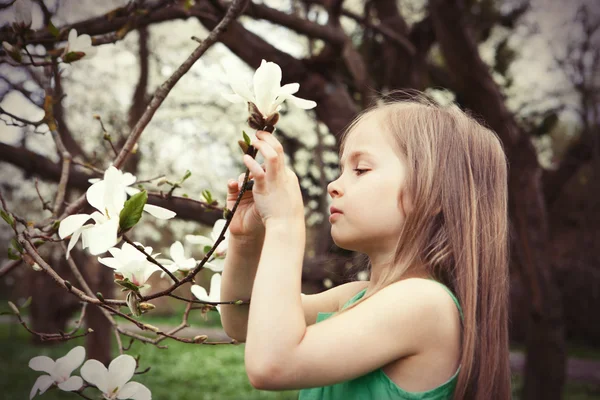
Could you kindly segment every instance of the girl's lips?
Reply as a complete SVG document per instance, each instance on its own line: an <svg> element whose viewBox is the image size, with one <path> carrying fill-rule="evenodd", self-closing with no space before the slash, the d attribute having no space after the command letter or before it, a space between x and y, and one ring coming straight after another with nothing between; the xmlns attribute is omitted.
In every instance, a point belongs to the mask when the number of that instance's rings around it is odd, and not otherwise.
<svg viewBox="0 0 600 400"><path fill-rule="evenodd" d="M332 222L336 220L341 217L342 213L336 212L334 213L332 213L329 218L329 221Z"/></svg>

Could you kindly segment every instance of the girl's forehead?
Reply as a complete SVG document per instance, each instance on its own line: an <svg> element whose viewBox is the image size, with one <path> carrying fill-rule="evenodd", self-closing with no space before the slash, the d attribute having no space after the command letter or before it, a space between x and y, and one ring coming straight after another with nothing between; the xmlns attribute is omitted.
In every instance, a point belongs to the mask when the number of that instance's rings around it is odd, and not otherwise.
<svg viewBox="0 0 600 400"><path fill-rule="evenodd" d="M344 153L354 148L363 146L376 147L387 146L387 139L382 125L373 113L362 118L348 133L344 141Z"/></svg>

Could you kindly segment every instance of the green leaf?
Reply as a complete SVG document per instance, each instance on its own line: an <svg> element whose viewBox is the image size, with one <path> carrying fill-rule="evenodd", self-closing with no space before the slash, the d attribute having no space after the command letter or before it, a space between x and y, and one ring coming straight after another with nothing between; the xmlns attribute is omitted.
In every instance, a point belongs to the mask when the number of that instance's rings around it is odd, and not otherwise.
<svg viewBox="0 0 600 400"><path fill-rule="evenodd" d="M227 207L224 207L223 210L223 218L225 219L229 219L229 214L230 216L231 212Z"/></svg>
<svg viewBox="0 0 600 400"><path fill-rule="evenodd" d="M20 243L15 239L17 238L12 238L11 241L11 243L16 250L20 253L24 253L24 249Z"/></svg>
<svg viewBox="0 0 600 400"><path fill-rule="evenodd" d="M241 131L243 132L243 137L245 142L249 145L251 145L251 140L248 135L247 135L245 131Z"/></svg>
<svg viewBox="0 0 600 400"><path fill-rule="evenodd" d="M79 60L85 56L85 53L83 52L68 52L67 54L63 56L63 60L65 63L69 63L74 62Z"/></svg>
<svg viewBox="0 0 600 400"><path fill-rule="evenodd" d="M202 193L202 195L205 199L208 204L212 204L213 200L211 192L208 190L203 190Z"/></svg>
<svg viewBox="0 0 600 400"><path fill-rule="evenodd" d="M30 305L32 301L32 297L30 297L32 296L28 297L26 301L22 304L20 308L22 309L26 308Z"/></svg>
<svg viewBox="0 0 600 400"><path fill-rule="evenodd" d="M119 226L121 231L124 232L130 229L138 223L141 218L143 210L148 198L147 192L144 190L134 195L125 202L124 207L120 213L119 218Z"/></svg>
<svg viewBox="0 0 600 400"><path fill-rule="evenodd" d="M120 280L118 279L114 280L114 282L127 289L135 292L139 291L139 287L130 281L129 279L125 278L124 280Z"/></svg>
<svg viewBox="0 0 600 400"><path fill-rule="evenodd" d="M187 170L186 171L186 172L184 176L180 182L181 183L182 183L192 175L191 171Z"/></svg>
<svg viewBox="0 0 600 400"><path fill-rule="evenodd" d="M210 246L206 245L205 247L204 245L203 251L205 254L209 252L212 248L212 246Z"/></svg>
<svg viewBox="0 0 600 400"><path fill-rule="evenodd" d="M47 28L50 33L55 37L58 38L60 34L59 30L58 29L52 22L53 21L49 21Z"/></svg>
<svg viewBox="0 0 600 400"><path fill-rule="evenodd" d="M137 297L133 291L131 291L127 294L126 299L126 303L128 307L131 311L133 315L137 317L141 315L141 311L139 307L139 301Z"/></svg>
<svg viewBox="0 0 600 400"><path fill-rule="evenodd" d="M0 214L3 220L4 219L10 226L14 227L14 221L11 215L10 215L3 210L0 210Z"/></svg>
<svg viewBox="0 0 600 400"><path fill-rule="evenodd" d="M12 248L10 246L8 249L8 258L12 260L19 260L21 257L19 255L14 253Z"/></svg>

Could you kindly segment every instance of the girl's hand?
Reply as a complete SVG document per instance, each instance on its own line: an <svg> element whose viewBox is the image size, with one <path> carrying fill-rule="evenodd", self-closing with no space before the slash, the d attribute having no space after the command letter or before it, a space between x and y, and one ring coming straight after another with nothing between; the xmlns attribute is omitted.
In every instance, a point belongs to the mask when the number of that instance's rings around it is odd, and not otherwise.
<svg viewBox="0 0 600 400"><path fill-rule="evenodd" d="M292 170L285 166L283 147L271 133L263 131L257 131L256 135L257 139L252 144L263 156L265 160L265 171L261 167L257 161L247 154L243 156L244 163L253 175L255 183L252 191L257 210L265 226L271 222L287 222L300 219L304 222L304 207L298 178Z"/></svg>
<svg viewBox="0 0 600 400"><path fill-rule="evenodd" d="M257 211L253 196L253 190L246 190L241 198L235 213L228 227L230 235L250 239L263 237L265 232L265 227L260 216ZM232 210L239 194L245 173L241 173L237 181L230 179L227 185L227 192L226 207L230 210ZM249 173L249 179L253 179L253 174Z"/></svg>

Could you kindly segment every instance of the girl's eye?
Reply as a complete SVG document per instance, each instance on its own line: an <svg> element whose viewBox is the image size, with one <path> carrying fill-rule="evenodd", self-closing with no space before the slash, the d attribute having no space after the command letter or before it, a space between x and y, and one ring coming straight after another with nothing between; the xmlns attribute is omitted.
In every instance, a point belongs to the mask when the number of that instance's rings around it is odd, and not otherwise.
<svg viewBox="0 0 600 400"><path fill-rule="evenodd" d="M357 171L357 175L359 176L363 174L363 173L368 171L369 170L361 169L354 169L354 171Z"/></svg>

